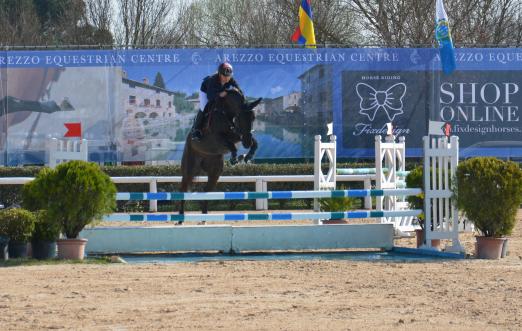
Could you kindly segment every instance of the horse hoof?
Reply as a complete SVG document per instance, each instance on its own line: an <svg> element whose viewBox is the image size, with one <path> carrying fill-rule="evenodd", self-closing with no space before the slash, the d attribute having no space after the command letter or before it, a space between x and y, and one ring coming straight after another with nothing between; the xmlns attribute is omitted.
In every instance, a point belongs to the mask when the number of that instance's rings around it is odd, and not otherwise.
<svg viewBox="0 0 522 331"><path fill-rule="evenodd" d="M183 225L183 221L179 221L175 224L177 225L180 226L178 225Z"/></svg>
<svg viewBox="0 0 522 331"><path fill-rule="evenodd" d="M229 161L231 165L235 165L239 162L241 162L237 159L239 158L233 157L229 160Z"/></svg>
<svg viewBox="0 0 522 331"><path fill-rule="evenodd" d="M201 221L197 224L200 225L206 225L206 221Z"/></svg>

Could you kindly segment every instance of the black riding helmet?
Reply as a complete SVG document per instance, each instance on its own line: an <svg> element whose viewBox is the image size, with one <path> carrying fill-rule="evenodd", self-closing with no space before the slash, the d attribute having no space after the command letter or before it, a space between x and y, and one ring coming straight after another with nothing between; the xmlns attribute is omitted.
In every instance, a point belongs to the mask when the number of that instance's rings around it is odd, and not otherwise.
<svg viewBox="0 0 522 331"><path fill-rule="evenodd" d="M222 62L218 67L218 73L224 76L232 76L233 70L232 65L226 62Z"/></svg>

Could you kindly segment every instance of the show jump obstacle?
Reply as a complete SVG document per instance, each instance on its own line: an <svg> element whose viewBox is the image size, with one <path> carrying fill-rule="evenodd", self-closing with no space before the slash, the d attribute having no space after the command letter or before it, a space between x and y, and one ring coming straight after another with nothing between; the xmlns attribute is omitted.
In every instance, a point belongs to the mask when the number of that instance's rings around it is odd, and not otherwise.
<svg viewBox="0 0 522 331"><path fill-rule="evenodd" d="M452 192L451 187L451 179L455 176L459 155L458 136L449 137L424 137L424 172L425 202L425 220L427 232L425 247L431 247L431 239L450 239L453 244L445 249L451 251L464 251L458 239L458 229L467 230L464 226L459 227L457 208L451 203ZM357 169L338 169L336 163L336 136L332 135L329 142L325 143L321 142L321 136L315 136L315 155L314 173L316 190L336 190L336 173L349 174L368 174L375 173L375 189L396 189L405 187L404 179L408 172L405 169L405 138L400 136L398 140L392 135L386 136L383 142L381 136L375 136L375 168ZM401 195L388 195L376 197L376 210L381 211L396 211L395 216L383 216L380 222L384 224L393 224L394 228L400 231L411 231L415 228L412 223L415 216L405 213L399 213L408 209L408 204ZM323 174L322 165L323 158L327 161L327 172ZM319 210L317 204L315 210Z"/></svg>
<svg viewBox="0 0 522 331"><path fill-rule="evenodd" d="M406 187L405 178L408 173L405 169L405 138L400 136L397 142L395 137L391 135L385 137L384 142L380 136L375 136L375 168L337 168L336 161L336 136L331 134L329 142L321 142L321 136L315 136L314 171L314 190L329 190L336 189L336 174L359 176L365 175L365 187L369 187L371 183L370 180L375 180L375 189L396 189ZM391 196L382 196L376 198L376 209L380 211L385 210L392 211L408 210L408 204L403 197ZM403 232L412 231L416 229L413 223L414 218L410 216L396 216L394 217L383 217L380 222L393 224L396 229ZM366 209L372 209L372 204L371 198L367 197L364 204ZM316 199L314 202L314 210L319 211L319 206ZM322 172L323 160L327 169L326 173Z"/></svg>
<svg viewBox="0 0 522 331"><path fill-rule="evenodd" d="M350 248L379 248L387 250L393 248L393 223L370 224L317 225L313 224L234 226L228 225L180 226L114 227L98 227L82 231L81 236L88 239L87 253L124 253L162 251L216 251L231 252L285 250L304 250ZM451 246L446 246L446 251L462 251L458 236L458 228L455 208L451 203L450 179L455 171L458 160L458 138L452 137L451 141L441 138L430 140L425 137L425 165L431 168L435 177L425 170L426 222L425 248L431 248L431 239L451 239ZM189 214L112 214L107 217L106 221L168 221L180 222L223 221L227 222L248 221L287 221L335 218L335 217L352 218L414 217L420 214L422 210L365 210L360 211L316 212L305 213ZM383 198L421 194L420 188L398 189L383 188L374 190L336 190L249 192L172 193L118 193L117 198L121 200L200 200L308 198L319 198L343 196L350 197L372 197Z"/></svg>

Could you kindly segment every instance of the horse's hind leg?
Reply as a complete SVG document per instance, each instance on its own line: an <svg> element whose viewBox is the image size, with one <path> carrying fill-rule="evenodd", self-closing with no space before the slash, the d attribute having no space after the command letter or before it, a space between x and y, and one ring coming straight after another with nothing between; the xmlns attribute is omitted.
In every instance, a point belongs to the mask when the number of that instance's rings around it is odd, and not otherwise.
<svg viewBox="0 0 522 331"><path fill-rule="evenodd" d="M188 192L193 180L193 176L186 174L184 174L182 178L182 180L180 188L180 192ZM185 204L185 200L180 200L180 204L179 213L180 215L184 214Z"/></svg>
<svg viewBox="0 0 522 331"><path fill-rule="evenodd" d="M223 165L224 159L222 155L220 156L209 159L210 162L206 162L204 169L207 173L208 179L204 189L205 192L210 192L215 191L217 184L219 178L223 171ZM204 214L208 213L208 201L204 200L201 205L202 207L202 211Z"/></svg>
<svg viewBox="0 0 522 331"><path fill-rule="evenodd" d="M193 179L199 168L196 166L197 162L196 158L193 154L191 147L189 138L187 137L185 148L183 153L181 165L182 175L182 179L180 188L180 192L188 192L193 182ZM185 205L185 201L181 199L179 206L179 214L182 215L184 214ZM182 224L181 220L178 224Z"/></svg>

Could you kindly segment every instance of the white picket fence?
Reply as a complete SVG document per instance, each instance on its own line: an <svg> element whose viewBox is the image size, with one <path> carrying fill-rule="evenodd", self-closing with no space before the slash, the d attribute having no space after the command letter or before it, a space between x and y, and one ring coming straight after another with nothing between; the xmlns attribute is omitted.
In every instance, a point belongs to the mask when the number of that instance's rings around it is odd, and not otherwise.
<svg viewBox="0 0 522 331"><path fill-rule="evenodd" d="M52 138L48 140L48 165L52 168L56 167L58 164L72 160L81 160L88 161L88 143L86 139L62 139Z"/></svg>

